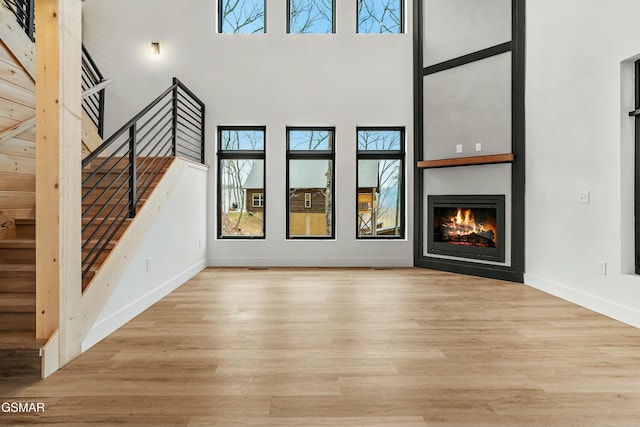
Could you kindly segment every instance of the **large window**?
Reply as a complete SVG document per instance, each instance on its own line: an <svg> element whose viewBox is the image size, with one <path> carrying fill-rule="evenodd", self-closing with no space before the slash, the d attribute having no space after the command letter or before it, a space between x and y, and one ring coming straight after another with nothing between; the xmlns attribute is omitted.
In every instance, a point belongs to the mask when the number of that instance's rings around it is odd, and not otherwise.
<svg viewBox="0 0 640 427"><path fill-rule="evenodd" d="M359 128L357 132L358 145L357 158L357 238L404 238L404 141L404 128Z"/></svg>
<svg viewBox="0 0 640 427"><path fill-rule="evenodd" d="M287 238L333 238L335 229L334 220L334 160L335 156L333 128L287 128Z"/></svg>
<svg viewBox="0 0 640 427"><path fill-rule="evenodd" d="M404 31L403 24L403 0L357 0L357 33L401 33Z"/></svg>
<svg viewBox="0 0 640 427"><path fill-rule="evenodd" d="M287 33L335 33L335 0L288 0L288 10Z"/></svg>
<svg viewBox="0 0 640 427"><path fill-rule="evenodd" d="M264 218L265 210L265 170L264 166L265 152L265 127L219 127L218 132L218 234L218 238L264 238L265 232Z"/></svg>
<svg viewBox="0 0 640 427"><path fill-rule="evenodd" d="M264 33L266 28L265 23L265 0L218 0L218 16L219 14L218 31L221 33L243 33L247 34L256 33Z"/></svg>

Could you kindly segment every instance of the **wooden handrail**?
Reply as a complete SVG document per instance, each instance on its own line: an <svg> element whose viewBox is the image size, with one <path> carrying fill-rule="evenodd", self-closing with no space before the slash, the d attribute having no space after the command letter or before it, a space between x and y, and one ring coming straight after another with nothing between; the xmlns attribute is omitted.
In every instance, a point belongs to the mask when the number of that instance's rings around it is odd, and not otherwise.
<svg viewBox="0 0 640 427"><path fill-rule="evenodd" d="M93 94L98 92L107 87L113 83L113 80L109 79L105 80L104 80L95 86L87 90L82 93L82 97L83 99Z"/></svg>

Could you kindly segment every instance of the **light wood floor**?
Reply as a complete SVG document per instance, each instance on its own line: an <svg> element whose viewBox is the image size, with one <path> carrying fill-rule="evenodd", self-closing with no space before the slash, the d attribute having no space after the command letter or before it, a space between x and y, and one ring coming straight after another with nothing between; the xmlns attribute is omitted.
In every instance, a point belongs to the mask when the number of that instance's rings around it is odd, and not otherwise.
<svg viewBox="0 0 640 427"><path fill-rule="evenodd" d="M321 425L348 426L640 426L640 331L519 284L413 269L374 270L370 269L208 269L50 378L34 385L0 379L0 401L45 401L46 413L37 415L12 415L0 413L0 423L36 422L66 425L131 424L210 426L298 426Z"/></svg>

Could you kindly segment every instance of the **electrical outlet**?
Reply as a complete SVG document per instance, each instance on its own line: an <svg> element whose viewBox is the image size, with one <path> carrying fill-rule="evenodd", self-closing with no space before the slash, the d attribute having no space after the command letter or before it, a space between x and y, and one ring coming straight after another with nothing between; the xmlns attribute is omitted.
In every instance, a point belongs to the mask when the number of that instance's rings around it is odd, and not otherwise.
<svg viewBox="0 0 640 427"><path fill-rule="evenodd" d="M602 275L606 275L607 273L607 262L603 261L598 261L597 263L598 269L598 273Z"/></svg>
<svg viewBox="0 0 640 427"><path fill-rule="evenodd" d="M478 152L482 151L482 143L476 143L475 146L475 151Z"/></svg>
<svg viewBox="0 0 640 427"><path fill-rule="evenodd" d="M578 203L581 204L589 204L590 202L590 192L585 190L578 192Z"/></svg>
<svg viewBox="0 0 640 427"><path fill-rule="evenodd" d="M462 144L457 144L456 147L456 153L461 153L463 152L463 148Z"/></svg>
<svg viewBox="0 0 640 427"><path fill-rule="evenodd" d="M201 238L198 238L198 248L201 248L202 246L202 242Z"/></svg>
<svg viewBox="0 0 640 427"><path fill-rule="evenodd" d="M152 266L152 258L148 257L146 260L146 271L150 271Z"/></svg>

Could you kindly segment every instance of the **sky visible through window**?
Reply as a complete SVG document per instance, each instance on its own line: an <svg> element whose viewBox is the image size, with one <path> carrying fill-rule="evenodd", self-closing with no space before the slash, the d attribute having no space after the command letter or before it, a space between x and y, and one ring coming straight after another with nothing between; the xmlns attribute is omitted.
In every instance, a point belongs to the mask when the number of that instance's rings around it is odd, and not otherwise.
<svg viewBox="0 0 640 427"><path fill-rule="evenodd" d="M334 32L333 14L334 0L290 0L289 5L289 33L315 33L324 34Z"/></svg>
<svg viewBox="0 0 640 427"><path fill-rule="evenodd" d="M289 130L289 150L331 150L333 145L333 132L328 130Z"/></svg>
<svg viewBox="0 0 640 427"><path fill-rule="evenodd" d="M358 33L402 33L402 0L358 0Z"/></svg>
<svg viewBox="0 0 640 427"><path fill-rule="evenodd" d="M221 0L220 12L220 27L219 32L224 33L249 33L265 33L265 0Z"/></svg>

